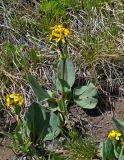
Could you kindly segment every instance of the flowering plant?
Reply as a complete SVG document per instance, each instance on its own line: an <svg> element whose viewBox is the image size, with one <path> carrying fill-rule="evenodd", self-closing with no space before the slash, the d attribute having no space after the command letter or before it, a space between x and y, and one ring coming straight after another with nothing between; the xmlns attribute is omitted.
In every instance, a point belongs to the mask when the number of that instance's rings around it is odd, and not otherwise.
<svg viewBox="0 0 124 160"><path fill-rule="evenodd" d="M17 115L17 126L13 133L3 133L12 140L12 146L13 150L17 153L21 153L22 152L28 155L34 156L38 154L36 148L40 144L42 150L45 140L51 140L57 137L61 133L65 132L64 128L71 129L71 126L69 120L68 113L68 109L69 103L73 101L83 108L91 109L95 107L98 101L97 98L97 91L95 86L91 82L89 85L78 87L74 87L75 79L75 70L72 62L69 56L67 49L68 42L68 38L70 34L70 30L62 25L56 25L53 27L51 27L52 32L50 36L50 40L57 43L56 48L60 50L61 55L58 64L58 70L56 84L56 95L49 91L44 89L36 80L32 75L28 75L28 80L39 102L33 102L30 106L26 107L27 109L25 114L21 115L21 107L24 103L21 94L17 93L13 94L13 93L6 96L6 103L7 109L13 107L16 115Z"/></svg>
<svg viewBox="0 0 124 160"><path fill-rule="evenodd" d="M65 43L67 39L67 38L70 34L70 30L66 28L61 24L62 25L54 25L56 26L49 28L53 31L52 32L50 35L50 40L55 40L56 42L60 42Z"/></svg>
<svg viewBox="0 0 124 160"><path fill-rule="evenodd" d="M113 130L109 133L108 137L109 139L119 141L122 134L119 132L115 130Z"/></svg>
<svg viewBox="0 0 124 160"><path fill-rule="evenodd" d="M112 130L108 135L108 136L107 140L106 140L100 144L101 154L103 160L114 160L118 159L119 160L123 160L124 158L124 122L116 119L117 118L112 118L113 122L115 125L117 129L116 130Z"/></svg>
<svg viewBox="0 0 124 160"><path fill-rule="evenodd" d="M6 97L6 104L7 108L13 107L16 114L17 115L19 116L21 111L21 107L22 107L24 102L23 99L22 95L19 93L11 93L13 94L8 94Z"/></svg>
<svg viewBox="0 0 124 160"><path fill-rule="evenodd" d="M56 26L49 28L51 29L50 40L57 43L56 47L56 49L60 51L60 57L58 63L58 70L56 83L57 95L54 94L50 91L45 90L44 88L40 86L40 85L32 75L29 75L28 78L30 84L33 90L39 101L44 101L44 107L46 107L56 113L62 123L62 126L71 126L69 125L68 114L68 107L69 103L73 101L73 102L77 103L80 107L88 109L92 109L95 108L98 101L97 96L97 91L95 86L91 83L89 85L77 87L74 87L75 81L75 76L76 78L74 66L69 56L67 46L68 48L68 39L70 35L71 31L66 27L64 25L58 24L60 25L54 25Z"/></svg>
<svg viewBox="0 0 124 160"><path fill-rule="evenodd" d="M34 102L30 106L26 107L27 109L24 115L21 114L21 108L23 104L24 106L24 101L22 95L19 93L11 93L13 94L8 94L6 97L6 103L7 109L9 108L13 110L14 108L14 117L17 116L16 121L17 121L17 125L15 129L14 129L12 133L2 131L1 133L11 140L11 146L10 146L14 152L15 153L18 155L23 154L23 155L39 157L39 154L42 154L37 151L37 146L40 147L41 153L42 151L44 146L44 142L47 140L49 140L53 139L60 133L59 122L59 118L53 112L48 110L44 108L39 104Z"/></svg>
<svg viewBox="0 0 124 160"><path fill-rule="evenodd" d="M23 104L23 99L21 95L22 94L17 93L15 94L8 94L6 97L6 106L8 107L12 106L16 106L17 105L21 107Z"/></svg>

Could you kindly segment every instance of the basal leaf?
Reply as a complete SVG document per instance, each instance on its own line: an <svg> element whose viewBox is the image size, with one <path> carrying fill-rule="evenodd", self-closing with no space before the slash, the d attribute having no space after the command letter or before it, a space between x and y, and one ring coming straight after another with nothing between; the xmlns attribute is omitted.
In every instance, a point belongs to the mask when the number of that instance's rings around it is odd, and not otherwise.
<svg viewBox="0 0 124 160"><path fill-rule="evenodd" d="M33 90L39 101L40 101L50 98L50 96L48 92L42 87L40 85L37 81L32 75L28 75L28 80Z"/></svg>

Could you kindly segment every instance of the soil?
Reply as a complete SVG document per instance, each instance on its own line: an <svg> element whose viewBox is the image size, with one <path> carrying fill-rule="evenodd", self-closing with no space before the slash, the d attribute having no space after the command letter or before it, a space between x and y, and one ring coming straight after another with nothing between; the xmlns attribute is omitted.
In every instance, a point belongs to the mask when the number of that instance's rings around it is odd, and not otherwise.
<svg viewBox="0 0 124 160"><path fill-rule="evenodd" d="M121 119L124 118L124 101L120 101L118 100L113 107L111 106L104 106L98 107L92 110L84 110L78 107L72 107L70 111L71 113L71 119L73 120L74 124L74 125L80 132L82 134L88 133L89 134L93 137L95 138L96 142L100 142L100 141L105 139L110 131L115 128L112 122L112 118L113 116L117 118L117 119Z"/></svg>
<svg viewBox="0 0 124 160"><path fill-rule="evenodd" d="M10 142L7 138L6 140L5 138L1 133L0 135L0 160L14 160L15 155L14 155L13 151L9 148ZM15 122L13 122L11 116L9 115L8 114L5 110L1 110L3 111L0 111L0 132L1 130L5 131L9 131L14 129L15 127Z"/></svg>
<svg viewBox="0 0 124 160"><path fill-rule="evenodd" d="M79 107L75 106L72 106L70 109L70 118L75 128L79 131L81 135L87 133L91 135L93 136L91 137L95 137L96 143L97 144L98 142L98 145L100 141L106 138L108 134L114 127L112 123L111 118L114 116L119 119L124 118L123 116L124 114L124 101L119 101L113 106L115 107L110 107L100 106L93 110L84 110ZM7 147L10 142L2 137L0 135L0 160L14 160L15 158L14 154L11 149L7 148ZM0 123L0 127L2 126Z"/></svg>
<svg viewBox="0 0 124 160"><path fill-rule="evenodd" d="M3 146L2 144L0 147L0 160L14 160L14 156L15 158L13 151L6 146L8 146L7 142L8 143L6 139L6 141Z"/></svg>

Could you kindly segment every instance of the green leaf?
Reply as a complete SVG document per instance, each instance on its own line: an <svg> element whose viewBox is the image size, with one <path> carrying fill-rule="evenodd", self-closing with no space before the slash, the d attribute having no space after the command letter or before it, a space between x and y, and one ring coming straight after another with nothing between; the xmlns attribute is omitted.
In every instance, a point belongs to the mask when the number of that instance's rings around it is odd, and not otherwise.
<svg viewBox="0 0 124 160"><path fill-rule="evenodd" d="M95 87L91 82L88 86L83 86L79 88L74 89L74 100L80 107L88 109L92 109L95 108L98 102L97 95L97 91Z"/></svg>
<svg viewBox="0 0 124 160"><path fill-rule="evenodd" d="M20 126L17 126L15 130L15 134L19 143L19 145L23 145L24 141L23 143L23 133L21 133Z"/></svg>
<svg viewBox="0 0 124 160"><path fill-rule="evenodd" d="M70 87L66 81L61 79L58 79L61 84L61 86L67 88L69 91Z"/></svg>
<svg viewBox="0 0 124 160"><path fill-rule="evenodd" d="M14 107L14 108L16 115L20 115L21 110L21 106L17 105Z"/></svg>
<svg viewBox="0 0 124 160"><path fill-rule="evenodd" d="M31 138L33 142L34 142L40 139L41 137L42 141L45 137L48 131L47 130L47 129L49 125L50 118L50 114L48 113L46 116L46 112L48 112L39 105L40 104L33 102L35 103L32 103L29 107L28 111L25 116L25 119L27 122L28 127L31 131Z"/></svg>
<svg viewBox="0 0 124 160"><path fill-rule="evenodd" d="M124 122L119 120L114 117L113 116L112 120L116 127L118 131L121 131L119 132L124 133Z"/></svg>
<svg viewBox="0 0 124 160"><path fill-rule="evenodd" d="M80 107L88 109L92 109L95 108L98 102L99 101L95 98L89 97L87 97L81 100L79 99L80 100L75 100L75 101Z"/></svg>
<svg viewBox="0 0 124 160"><path fill-rule="evenodd" d="M30 137L31 130L29 129L31 128L28 123L29 122L25 120L25 118L22 119L24 131L23 135L24 134L23 136L26 137ZM26 115L28 113L24 114ZM26 117L27 116L25 116L25 117Z"/></svg>
<svg viewBox="0 0 124 160"><path fill-rule="evenodd" d="M124 160L124 155L123 155L119 157L119 160Z"/></svg>
<svg viewBox="0 0 124 160"><path fill-rule="evenodd" d="M25 121L27 121L27 126L29 129L31 134L31 138L33 142L35 142L41 139L42 140L47 140L45 139L50 140L56 137L60 133L59 124L60 126L59 121L59 120L57 116L56 117L55 113L51 112L48 111L38 104L39 103L33 102L35 103L32 103L29 107L28 111L25 116Z"/></svg>
<svg viewBox="0 0 124 160"><path fill-rule="evenodd" d="M39 101L40 101L50 98L50 96L46 90L42 87L40 85L37 81L32 75L28 75L28 80L33 90Z"/></svg>
<svg viewBox="0 0 124 160"><path fill-rule="evenodd" d="M59 135L61 130L60 127L60 122L59 118L54 112L50 112L50 120L48 130L48 132L45 138L45 140L51 140L55 138Z"/></svg>
<svg viewBox="0 0 124 160"><path fill-rule="evenodd" d="M1 131L3 132L0 132L2 134L8 138L8 139L13 140L15 141L14 137L12 133Z"/></svg>
<svg viewBox="0 0 124 160"><path fill-rule="evenodd" d="M65 79L66 85L67 83L70 87L70 89L73 85L75 81L75 71L72 61L70 59L66 59L65 64L64 81ZM58 80L62 80L62 75L63 61L61 60L58 65Z"/></svg>
<svg viewBox="0 0 124 160"><path fill-rule="evenodd" d="M53 157L51 158L49 159L51 160L64 160L64 157L60 156L62 155L55 154L51 156Z"/></svg>
<svg viewBox="0 0 124 160"><path fill-rule="evenodd" d="M29 52L29 56L31 57L32 62L37 62L38 60L37 53L35 49L31 48Z"/></svg>
<svg viewBox="0 0 124 160"><path fill-rule="evenodd" d="M57 89L58 89L61 93L64 87L64 92L66 93L71 92L71 88L70 87L66 81L61 79L57 79L56 84Z"/></svg>
<svg viewBox="0 0 124 160"><path fill-rule="evenodd" d="M35 148L31 145L30 144L29 149L31 156L36 156L37 154L37 152ZM32 158L33 160L33 157ZM35 159L35 158L34 157L34 159Z"/></svg>
<svg viewBox="0 0 124 160"><path fill-rule="evenodd" d="M49 110L54 112L59 110L58 109L57 103L55 98L51 98L50 100L49 98L49 102L48 100L44 105L44 107L51 109Z"/></svg>
<svg viewBox="0 0 124 160"><path fill-rule="evenodd" d="M83 86L75 88L74 93L75 97L78 96L79 96L84 93L87 89L87 86Z"/></svg>
<svg viewBox="0 0 124 160"><path fill-rule="evenodd" d="M97 92L96 87L91 83L88 85L79 87L74 89L74 96L77 97L75 96L80 96L80 98L84 96L90 95L88 96L92 97L96 97L98 93Z"/></svg>
<svg viewBox="0 0 124 160"><path fill-rule="evenodd" d="M121 146L121 151L119 156L119 160L124 160L124 146Z"/></svg>
<svg viewBox="0 0 124 160"><path fill-rule="evenodd" d="M60 99L58 101L58 108L61 113L64 109L63 101L64 100Z"/></svg>
<svg viewBox="0 0 124 160"><path fill-rule="evenodd" d="M111 140L107 139L105 142L100 143L100 149L101 155L103 159L104 160L114 160L115 156L114 155L114 147Z"/></svg>
<svg viewBox="0 0 124 160"><path fill-rule="evenodd" d="M121 144L117 142L113 142L114 146L114 153L116 158L119 158L121 151Z"/></svg>

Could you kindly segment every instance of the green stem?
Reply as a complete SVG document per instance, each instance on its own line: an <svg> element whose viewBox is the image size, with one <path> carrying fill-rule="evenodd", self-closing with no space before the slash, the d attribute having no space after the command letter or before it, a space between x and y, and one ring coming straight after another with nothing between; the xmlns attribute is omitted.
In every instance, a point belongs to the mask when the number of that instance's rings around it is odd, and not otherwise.
<svg viewBox="0 0 124 160"><path fill-rule="evenodd" d="M64 119L67 120L68 110L67 112L67 107L65 101L66 96L65 98L65 91L63 86L62 88L62 95L63 107L64 115ZM62 63L62 80L66 79L65 78L65 70L66 60L63 56Z"/></svg>
<svg viewBox="0 0 124 160"><path fill-rule="evenodd" d="M68 115L67 107L65 101L65 97L66 99L65 94L64 86L62 86L62 94L61 92L62 96L63 110L62 118L63 116L64 120L64 123L66 119L68 121L67 115ZM59 48L62 56L62 80L65 80L65 70L66 60L65 56L63 52L62 46L60 44Z"/></svg>
<svg viewBox="0 0 124 160"><path fill-rule="evenodd" d="M62 80L64 80L65 76L64 77L65 71L65 67L66 59L65 59L62 47L61 42L59 45L59 49L61 53L62 57ZM64 87L62 85L62 100L64 101L65 100L65 96Z"/></svg>
<svg viewBox="0 0 124 160"><path fill-rule="evenodd" d="M63 62L62 67L62 80L64 80L65 67L66 60L64 58L63 60L62 64ZM64 87L62 87L62 96L63 102L65 99L65 94Z"/></svg>

